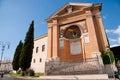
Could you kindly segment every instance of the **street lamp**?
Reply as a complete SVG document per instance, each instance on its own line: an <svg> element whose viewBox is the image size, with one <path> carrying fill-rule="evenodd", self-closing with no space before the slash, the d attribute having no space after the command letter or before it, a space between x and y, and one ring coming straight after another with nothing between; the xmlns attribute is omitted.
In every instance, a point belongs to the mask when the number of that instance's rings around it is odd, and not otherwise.
<svg viewBox="0 0 120 80"><path fill-rule="evenodd" d="M0 66L2 63L2 59L5 48L7 47L8 50L10 47L10 42L4 42L0 41L0 45L2 46L2 50L1 57Z"/></svg>

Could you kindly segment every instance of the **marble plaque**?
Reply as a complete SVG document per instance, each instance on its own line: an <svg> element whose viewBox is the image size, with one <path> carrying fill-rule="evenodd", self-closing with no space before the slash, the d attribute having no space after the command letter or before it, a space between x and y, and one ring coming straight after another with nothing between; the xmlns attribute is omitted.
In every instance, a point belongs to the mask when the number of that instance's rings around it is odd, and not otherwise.
<svg viewBox="0 0 120 80"><path fill-rule="evenodd" d="M86 44L90 42L89 39L88 35L84 37L84 41Z"/></svg>
<svg viewBox="0 0 120 80"><path fill-rule="evenodd" d="M80 54L81 52L81 46L79 41L75 41L74 43L74 41L70 43L70 51L72 55Z"/></svg>
<svg viewBox="0 0 120 80"><path fill-rule="evenodd" d="M60 39L60 48L64 48L64 39Z"/></svg>

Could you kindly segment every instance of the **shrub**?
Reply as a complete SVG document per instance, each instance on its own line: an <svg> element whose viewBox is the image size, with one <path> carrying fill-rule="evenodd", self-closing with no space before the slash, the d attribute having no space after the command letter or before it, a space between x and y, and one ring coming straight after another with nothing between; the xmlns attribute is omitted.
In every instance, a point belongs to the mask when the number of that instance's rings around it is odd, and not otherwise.
<svg viewBox="0 0 120 80"><path fill-rule="evenodd" d="M22 71L21 74L21 76L26 76L26 71Z"/></svg>
<svg viewBox="0 0 120 80"><path fill-rule="evenodd" d="M120 64L120 60L118 60L117 63Z"/></svg>
<svg viewBox="0 0 120 80"><path fill-rule="evenodd" d="M35 73L33 69L29 69L27 72L28 76L34 76L35 74Z"/></svg>
<svg viewBox="0 0 120 80"><path fill-rule="evenodd" d="M115 59L114 58L113 52L111 51L103 51L101 55L102 59L104 64L112 64L113 63Z"/></svg>
<svg viewBox="0 0 120 80"><path fill-rule="evenodd" d="M117 60L116 66L118 66L116 67L120 66L120 60Z"/></svg>

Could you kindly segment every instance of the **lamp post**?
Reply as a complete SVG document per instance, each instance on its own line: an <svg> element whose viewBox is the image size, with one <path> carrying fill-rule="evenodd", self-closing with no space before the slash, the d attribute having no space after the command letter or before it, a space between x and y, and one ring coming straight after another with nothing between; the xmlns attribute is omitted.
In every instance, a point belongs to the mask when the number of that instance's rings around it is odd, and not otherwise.
<svg viewBox="0 0 120 80"><path fill-rule="evenodd" d="M4 42L0 41L0 45L2 46L1 58L0 65L2 64L2 59L5 48L7 47L8 50L10 47L10 42Z"/></svg>

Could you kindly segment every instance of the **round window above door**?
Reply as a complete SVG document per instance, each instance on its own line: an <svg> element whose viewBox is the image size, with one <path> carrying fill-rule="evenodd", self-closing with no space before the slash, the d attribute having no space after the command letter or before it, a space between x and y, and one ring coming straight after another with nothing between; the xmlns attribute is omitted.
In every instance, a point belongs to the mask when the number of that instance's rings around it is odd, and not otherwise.
<svg viewBox="0 0 120 80"><path fill-rule="evenodd" d="M82 37L81 36L81 32L78 26L77 25L73 25L71 26L66 28L66 30L64 32L64 37L68 39L74 39Z"/></svg>

